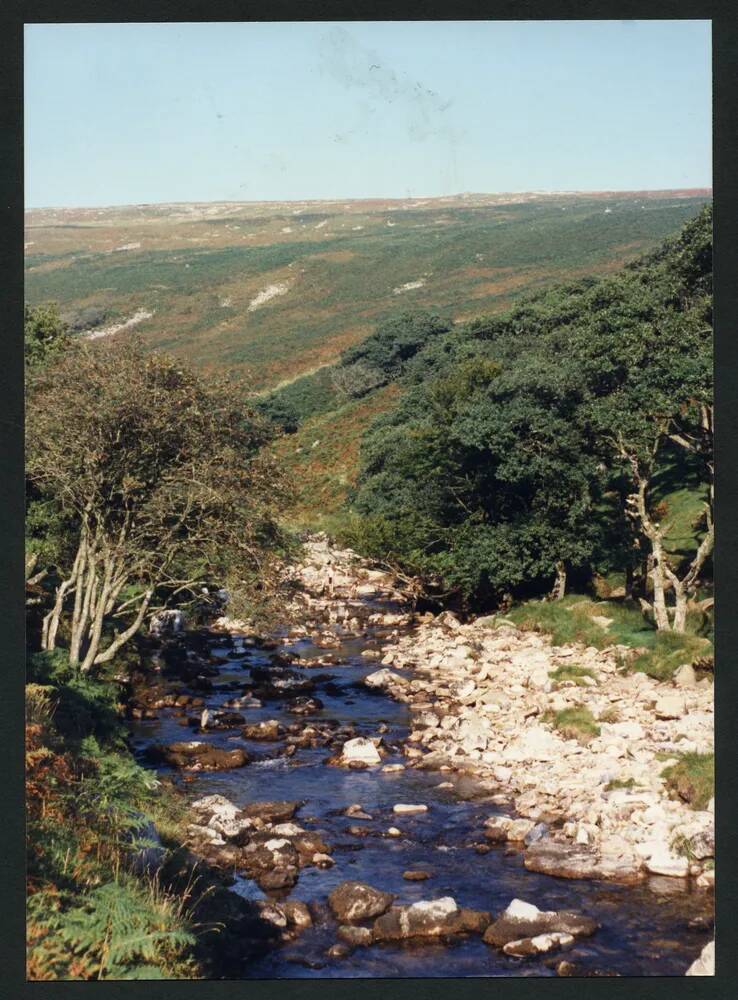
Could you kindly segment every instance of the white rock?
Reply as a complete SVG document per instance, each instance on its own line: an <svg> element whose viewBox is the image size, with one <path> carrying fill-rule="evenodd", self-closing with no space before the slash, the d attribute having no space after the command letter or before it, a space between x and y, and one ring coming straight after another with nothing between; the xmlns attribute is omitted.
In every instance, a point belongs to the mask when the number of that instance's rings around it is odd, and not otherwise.
<svg viewBox="0 0 738 1000"><path fill-rule="evenodd" d="M697 680L694 669L690 664L685 663L677 670L674 676L674 681L677 687L684 688L692 688L696 686Z"/></svg>
<svg viewBox="0 0 738 1000"><path fill-rule="evenodd" d="M512 900L504 912L503 916L514 919L527 920L533 920L538 918L541 912L536 906L516 898Z"/></svg>
<svg viewBox="0 0 738 1000"><path fill-rule="evenodd" d="M679 719L686 713L685 705L683 697L676 695L663 695L656 700L655 711L657 718L669 720L670 719Z"/></svg>
<svg viewBox="0 0 738 1000"><path fill-rule="evenodd" d="M456 901L451 897L443 897L439 899L430 901L418 901L412 904L408 909L413 914L421 915L428 918L441 920L457 912L458 908Z"/></svg>
<svg viewBox="0 0 738 1000"><path fill-rule="evenodd" d="M266 842L264 846L271 852L276 852L289 845L289 841L284 838L273 838Z"/></svg>
<svg viewBox="0 0 738 1000"><path fill-rule="evenodd" d="M645 863L647 870L652 874L676 877L687 877L689 870L689 864L688 859L674 855L669 850L664 844L660 849L648 857Z"/></svg>
<svg viewBox="0 0 738 1000"><path fill-rule="evenodd" d="M380 755L372 740L362 737L358 737L349 740L343 745L342 754L342 759L346 761L361 761L371 765L380 763L381 759Z"/></svg>
<svg viewBox="0 0 738 1000"><path fill-rule="evenodd" d="M405 683L404 678L400 675L393 672L385 668L369 674L365 677L363 683L371 689L383 689L392 684ZM390 657L388 662L393 662L394 658Z"/></svg>
<svg viewBox="0 0 738 1000"><path fill-rule="evenodd" d="M694 961L685 974L688 976L715 976L715 945L713 940L707 944L703 949L698 959Z"/></svg>
<svg viewBox="0 0 738 1000"><path fill-rule="evenodd" d="M399 815L410 815L420 813L428 812L428 806L424 804L408 804L398 803L393 806L393 812Z"/></svg>

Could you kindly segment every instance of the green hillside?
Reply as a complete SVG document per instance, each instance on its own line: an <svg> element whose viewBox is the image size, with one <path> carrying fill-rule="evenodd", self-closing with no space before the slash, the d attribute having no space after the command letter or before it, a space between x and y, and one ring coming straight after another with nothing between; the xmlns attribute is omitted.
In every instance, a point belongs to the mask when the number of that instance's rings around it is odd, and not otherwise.
<svg viewBox="0 0 738 1000"><path fill-rule="evenodd" d="M661 238L677 230L705 199L704 193L665 192L656 194L469 196L421 201L191 206L139 206L126 209L36 211L28 213L26 228L26 298L31 305L55 300L75 326L99 331L134 320L116 336L138 333L151 347L162 348L207 367L248 372L250 386L259 392L336 360L343 350L362 341L377 323L403 309L427 308L459 321L502 310L518 297L555 281L591 273L607 273L656 245Z"/></svg>

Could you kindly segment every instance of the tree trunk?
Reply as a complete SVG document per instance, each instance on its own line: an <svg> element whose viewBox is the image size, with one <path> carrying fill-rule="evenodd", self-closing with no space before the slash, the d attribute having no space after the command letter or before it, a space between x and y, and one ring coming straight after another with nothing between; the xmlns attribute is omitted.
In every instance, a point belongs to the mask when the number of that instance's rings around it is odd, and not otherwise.
<svg viewBox="0 0 738 1000"><path fill-rule="evenodd" d="M674 632L684 633L686 625L687 603L687 594L686 590L681 582L675 580L674 584L675 602L673 622L672 628Z"/></svg>
<svg viewBox="0 0 738 1000"><path fill-rule="evenodd" d="M75 559L70 577L63 581L57 588L54 605L50 612L44 617L42 627L42 650L50 651L56 648L56 638L66 597L73 587L79 586L79 569L82 558L82 545L80 544Z"/></svg>
<svg viewBox="0 0 738 1000"><path fill-rule="evenodd" d="M660 538L652 538L653 555L650 574L653 585L653 609L656 626L658 630L670 630L670 625L665 598L663 552Z"/></svg>
<svg viewBox="0 0 738 1000"><path fill-rule="evenodd" d="M556 574L556 579L550 596L552 600L561 600L565 596L567 575L564 562L560 560L555 564Z"/></svg>
<svg viewBox="0 0 738 1000"><path fill-rule="evenodd" d="M99 591L95 595L95 611L89 631L89 644L81 665L81 670L84 674L89 671L93 664L98 653L104 620L106 604L108 600L111 580L113 573L113 564L111 559L106 555L102 583Z"/></svg>
<svg viewBox="0 0 738 1000"><path fill-rule="evenodd" d="M146 591L145 595L136 618L129 628L118 634L108 647L94 658L94 665L99 665L111 660L118 651L128 640L132 638L141 626L149 606L154 591L150 589Z"/></svg>

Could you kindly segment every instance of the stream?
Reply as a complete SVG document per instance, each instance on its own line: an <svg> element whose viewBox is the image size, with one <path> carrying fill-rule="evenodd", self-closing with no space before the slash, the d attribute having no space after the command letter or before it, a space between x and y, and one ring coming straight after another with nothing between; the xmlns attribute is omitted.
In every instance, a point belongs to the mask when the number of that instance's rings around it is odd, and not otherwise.
<svg viewBox="0 0 738 1000"><path fill-rule="evenodd" d="M238 728L206 732L193 737L227 749L242 747L254 758L246 767L214 772L183 772L161 765L159 772L188 780L181 786L194 798L219 793L240 806L260 800L303 800L294 821L311 831L318 831L332 847L334 864L331 868L305 867L291 891L263 892L253 880L237 875L233 890L250 899L292 899L325 902L328 892L347 878L395 893L400 904L452 895L460 906L499 913L516 897L546 910L572 910L594 917L601 926L592 937L577 940L567 951L528 959L515 958L485 944L479 935L460 936L449 943L373 944L339 958L325 956L336 940L336 924L319 920L297 938L243 964L243 978L457 977L480 976L556 976L555 965L563 959L576 964L579 975L681 976L712 937L707 894L690 888L686 880L656 877L636 886L556 878L526 871L521 852L504 844L485 844L483 820L503 810L472 777L451 771L351 769L325 765L333 750L301 747L291 757L274 755L284 743L245 741ZM378 668L378 661L360 655L367 648L379 650L390 629L368 625L359 636L333 626L341 644L327 651L306 638L286 641L278 649L300 656L289 671L311 678L322 675L313 692L324 705L299 722L335 720L353 726L357 735L375 736L381 731L386 745L398 747L382 763L409 763L399 749L409 732L410 708L360 684L365 676ZM242 691L253 668L284 669L273 665L274 650L244 645L212 632L210 653L225 658L204 701L211 712ZM145 763L147 747L190 738L180 715L163 708L156 719L129 722L133 751ZM287 726L299 718L285 712L285 702L269 700L260 708L240 708L248 723L275 718ZM399 817L391 811L395 803L424 803L428 812ZM358 802L372 819L354 819L341 814L343 809ZM426 881L406 881L402 872L422 868L431 874ZM391 826L401 829L401 836L385 836ZM366 829L359 835L348 830L358 825Z"/></svg>

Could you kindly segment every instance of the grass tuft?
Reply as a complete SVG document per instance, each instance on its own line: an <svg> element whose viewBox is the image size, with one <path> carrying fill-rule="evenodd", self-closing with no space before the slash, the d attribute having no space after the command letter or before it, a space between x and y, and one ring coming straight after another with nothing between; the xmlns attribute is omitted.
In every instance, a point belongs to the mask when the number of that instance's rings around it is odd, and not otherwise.
<svg viewBox="0 0 738 1000"><path fill-rule="evenodd" d="M706 808L710 800L714 795L714 753L698 753L692 752L679 755L678 761L664 769L662 775L672 796L677 797L688 803L694 810L702 810Z"/></svg>
<svg viewBox="0 0 738 1000"><path fill-rule="evenodd" d="M592 739L600 735L600 728L591 712L584 706L575 706L556 712L545 713L542 720L549 723L566 739L575 739L582 743L587 743Z"/></svg>
<svg viewBox="0 0 738 1000"><path fill-rule="evenodd" d="M573 664L559 666L555 671L549 673L549 678L558 685L568 681L572 682L577 686L588 686L585 678L597 679L592 669Z"/></svg>
<svg viewBox="0 0 738 1000"><path fill-rule="evenodd" d="M637 785L634 778L631 777L627 779L613 779L607 783L604 790L607 791L612 791L620 789L632 789L638 786Z"/></svg>

